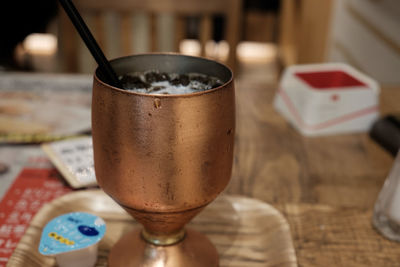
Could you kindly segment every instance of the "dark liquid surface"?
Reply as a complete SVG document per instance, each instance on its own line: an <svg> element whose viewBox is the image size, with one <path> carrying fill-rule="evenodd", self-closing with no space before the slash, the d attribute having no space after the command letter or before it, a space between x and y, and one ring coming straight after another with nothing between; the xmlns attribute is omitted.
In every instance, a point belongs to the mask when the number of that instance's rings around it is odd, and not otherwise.
<svg viewBox="0 0 400 267"><path fill-rule="evenodd" d="M217 78L197 73L180 74L159 72L155 70L150 70L152 71L129 73L121 76L120 79L124 89L140 93L157 94L185 94L203 91L221 86L223 82Z"/></svg>

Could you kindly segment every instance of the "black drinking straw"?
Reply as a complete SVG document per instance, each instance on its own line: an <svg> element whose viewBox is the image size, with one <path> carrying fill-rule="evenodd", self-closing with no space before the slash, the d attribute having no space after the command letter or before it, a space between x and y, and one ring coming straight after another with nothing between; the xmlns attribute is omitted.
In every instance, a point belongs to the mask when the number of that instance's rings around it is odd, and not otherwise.
<svg viewBox="0 0 400 267"><path fill-rule="evenodd" d="M121 84L115 72L99 46L85 23L77 10L73 4L70 0L59 0L60 3L69 17L78 32L89 50L96 61L99 67L100 72L105 78L108 83L112 85L117 87L122 88Z"/></svg>

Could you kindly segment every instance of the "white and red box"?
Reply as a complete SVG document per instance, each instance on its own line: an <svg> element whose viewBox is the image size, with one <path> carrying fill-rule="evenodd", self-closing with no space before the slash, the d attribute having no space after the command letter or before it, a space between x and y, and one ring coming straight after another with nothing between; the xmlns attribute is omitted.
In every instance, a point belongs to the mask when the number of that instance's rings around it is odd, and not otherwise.
<svg viewBox="0 0 400 267"><path fill-rule="evenodd" d="M328 63L324 64L319 64L297 65L289 67L285 70L280 82L280 86L274 100L274 105L277 111L283 115L290 123L304 135L309 136L326 135L344 133L364 132L369 130L373 123L379 117L379 95L380 89L378 83L369 77L348 65L340 63Z"/></svg>

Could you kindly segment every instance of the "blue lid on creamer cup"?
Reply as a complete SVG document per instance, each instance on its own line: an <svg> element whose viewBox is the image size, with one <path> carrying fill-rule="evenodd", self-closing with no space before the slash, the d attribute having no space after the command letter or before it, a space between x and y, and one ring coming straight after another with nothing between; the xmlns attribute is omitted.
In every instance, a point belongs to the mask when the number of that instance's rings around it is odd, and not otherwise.
<svg viewBox="0 0 400 267"><path fill-rule="evenodd" d="M54 255L83 249L98 243L104 236L106 229L104 220L97 216L88 213L80 212L74 212L59 216L50 221L43 229L39 247L39 252L44 255Z"/></svg>

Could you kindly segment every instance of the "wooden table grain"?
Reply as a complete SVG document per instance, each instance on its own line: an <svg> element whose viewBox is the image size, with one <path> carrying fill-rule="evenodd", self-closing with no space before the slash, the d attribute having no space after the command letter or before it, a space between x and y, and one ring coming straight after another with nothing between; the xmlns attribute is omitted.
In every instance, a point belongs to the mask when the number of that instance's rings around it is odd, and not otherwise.
<svg viewBox="0 0 400 267"><path fill-rule="evenodd" d="M285 121L274 109L272 104L277 85L256 79L251 75L243 76L236 80L237 106L237 125L233 173L231 181L225 193L252 197L266 202L278 209L286 218L289 224L299 266L400 266L400 244L385 239L372 228L371 219L374 203L393 162L393 157L371 140L366 133L307 138L302 136ZM400 88L383 88L381 94L381 114L400 113Z"/></svg>
<svg viewBox="0 0 400 267"><path fill-rule="evenodd" d="M275 206L285 215L290 225L299 266L398 266L400 262L400 244L387 240L375 231L371 223L372 212L374 203L393 162L392 156L372 141L366 133L316 137L303 137L282 118L274 109L272 104L276 89L275 85L247 79L238 79L236 84L237 102L237 126L233 176L226 193L241 194L259 199ZM400 113L400 88L383 88L380 96L381 114Z"/></svg>

